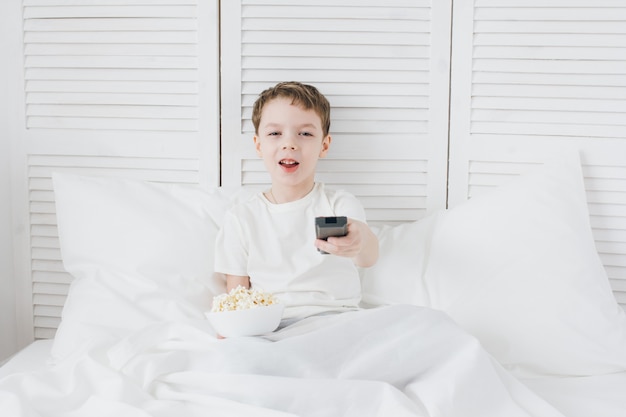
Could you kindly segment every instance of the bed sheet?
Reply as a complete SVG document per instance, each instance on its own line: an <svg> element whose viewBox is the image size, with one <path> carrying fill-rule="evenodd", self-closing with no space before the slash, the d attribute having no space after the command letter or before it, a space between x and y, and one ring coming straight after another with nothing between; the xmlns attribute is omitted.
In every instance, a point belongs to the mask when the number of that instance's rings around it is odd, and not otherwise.
<svg viewBox="0 0 626 417"><path fill-rule="evenodd" d="M550 377L526 379L521 379L526 385L552 404L568 417L588 417L592 416L611 417L626 417L626 372L620 372L611 374L575 377Z"/></svg>
<svg viewBox="0 0 626 417"><path fill-rule="evenodd" d="M587 417L591 415L597 415L607 417L626 417L626 372L612 374L580 377L564 377L526 378L520 380L526 385L557 408L568 417ZM50 352L54 341L50 340L37 340L26 347L9 359L0 369L0 379L10 374L16 373L33 372L43 369L50 364Z"/></svg>
<svg viewBox="0 0 626 417"><path fill-rule="evenodd" d="M520 416L559 417L563 415L507 372L481 348L477 340L464 332L443 313L415 306L391 306L356 312L310 318L263 337L217 339L206 322L155 323L116 343L93 344L54 365L37 372L13 373L0 380L0 403L6 416L91 416L205 416L209 414L236 416L410 416L515 417Z"/></svg>
<svg viewBox="0 0 626 417"><path fill-rule="evenodd" d="M0 379L12 373L25 372L33 372L45 368L50 363L50 353L52 348L53 340L51 339L45 339L43 340L37 340L27 346L8 359L0 368Z"/></svg>

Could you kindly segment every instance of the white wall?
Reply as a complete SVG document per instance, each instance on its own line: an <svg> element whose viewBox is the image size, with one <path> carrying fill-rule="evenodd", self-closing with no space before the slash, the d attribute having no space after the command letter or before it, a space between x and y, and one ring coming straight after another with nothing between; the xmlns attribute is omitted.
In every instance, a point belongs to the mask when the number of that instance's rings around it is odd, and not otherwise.
<svg viewBox="0 0 626 417"><path fill-rule="evenodd" d="M17 350L16 305L12 242L11 183L10 179L11 169L11 157L10 132L8 120L9 112L7 93L10 80L5 76L0 83L0 362ZM3 2L0 9L0 52L7 51L9 47L8 42L10 38L5 20L7 15L6 8L7 3Z"/></svg>
<svg viewBox="0 0 626 417"><path fill-rule="evenodd" d="M15 290L14 280L11 223L10 186L10 149L7 136L3 134L0 140L0 202L0 247L0 362L17 350ZM4 101L0 107L0 113L6 114ZM1 120L2 133L4 131L5 121Z"/></svg>

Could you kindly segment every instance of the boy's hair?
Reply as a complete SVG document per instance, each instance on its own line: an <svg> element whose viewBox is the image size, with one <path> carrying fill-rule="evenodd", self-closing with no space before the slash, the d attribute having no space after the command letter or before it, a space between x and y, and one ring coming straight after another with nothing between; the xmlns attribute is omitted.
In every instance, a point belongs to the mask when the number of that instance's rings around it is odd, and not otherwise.
<svg viewBox="0 0 626 417"><path fill-rule="evenodd" d="M317 90L314 86L292 81L293 82L282 82L263 91L256 100L253 107L252 120L255 129L255 133L258 133L262 111L265 105L270 101L279 97L284 97L292 100L292 104L300 106L308 110L313 109L320 118L324 137L328 135L330 128L330 105L326 97Z"/></svg>

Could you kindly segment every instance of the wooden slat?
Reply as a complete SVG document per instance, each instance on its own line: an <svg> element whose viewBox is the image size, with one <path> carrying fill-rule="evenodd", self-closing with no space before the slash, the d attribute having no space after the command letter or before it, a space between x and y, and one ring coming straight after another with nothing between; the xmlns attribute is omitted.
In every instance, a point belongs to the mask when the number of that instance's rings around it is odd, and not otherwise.
<svg viewBox="0 0 626 417"><path fill-rule="evenodd" d="M66 19L62 18L30 19L24 22L24 30L31 32L61 32L84 31L88 32L93 31L125 31L134 32L138 30L145 31L183 31L188 30L188 25L185 20L178 18L149 18L139 17L130 19L128 18L121 19L107 18L76 18Z"/></svg>
<svg viewBox="0 0 626 417"><path fill-rule="evenodd" d="M314 4L318 6L380 6L381 4L380 0L316 0ZM396 7L400 8L411 7L429 7L430 3L430 0L394 0L393 3L388 2L385 7ZM271 4L276 5L285 6L302 5L302 0L272 0ZM244 5L259 5L268 4L267 0L244 0L240 3Z"/></svg>
<svg viewBox="0 0 626 417"><path fill-rule="evenodd" d="M355 19L380 20L393 18L394 21L411 20L416 20L429 21L429 11L427 7L396 7L385 9L379 7L368 7L364 5L359 5L359 7L348 7L334 6L332 9L332 19ZM268 18L287 19L307 17L322 22L329 17L329 12L328 7L319 6L310 3L305 5L301 4L292 4L299 7L277 7L270 5L263 5L259 6L247 5L242 8L242 16L244 19L249 17L256 19Z"/></svg>
<svg viewBox="0 0 626 417"><path fill-rule="evenodd" d="M102 4L104 1L90 0L22 0L23 6L75 6L78 4L82 4L86 5L91 4ZM133 0L131 4L138 5L145 5L149 6L156 5L171 5L174 0ZM106 0L106 5L114 5L123 6L128 5L128 0ZM176 0L175 3L181 5L195 5L198 0Z"/></svg>
<svg viewBox="0 0 626 417"><path fill-rule="evenodd" d="M140 82L134 81L110 81L112 80L90 81L71 80L65 81L57 81L53 84L36 80L31 80L26 83L25 88L25 92L81 92L88 91L94 93L100 93L104 92L115 93L126 93L130 92L139 93L149 93L155 91L182 94L193 94L197 92L197 87L196 83L181 81L174 81L160 82L144 81ZM168 110L175 111L173 107Z"/></svg>
<svg viewBox="0 0 626 417"><path fill-rule="evenodd" d="M416 21L387 19L377 19L361 20L348 18L341 20L337 19L333 19L328 15L323 19L310 19L305 13L298 18L286 19L274 19L270 17L263 19L245 19L242 23L243 30L265 31L272 30L291 31L315 31L322 30L340 32L355 32L362 31L365 23L370 32L387 33L428 33L430 28L429 22L420 20ZM326 12L331 11L335 8L328 10Z"/></svg>
<svg viewBox="0 0 626 417"><path fill-rule="evenodd" d="M83 18L87 17L96 18L170 18L174 12L178 17L193 18L197 17L197 11L195 5L157 5L153 4L143 5L130 5L126 4L119 7L112 7L109 5L74 5L60 6L56 4L52 6L30 6L24 8L24 19L53 18Z"/></svg>
<svg viewBox="0 0 626 417"><path fill-rule="evenodd" d="M196 82L198 78L198 69L152 69L149 71L142 71L135 69L116 68L106 69L101 69L97 68L91 69L84 69L79 72L72 69L62 68L25 68L25 80L48 80L53 81L66 80L70 81L81 80L134 81L161 81L166 80L169 82Z"/></svg>

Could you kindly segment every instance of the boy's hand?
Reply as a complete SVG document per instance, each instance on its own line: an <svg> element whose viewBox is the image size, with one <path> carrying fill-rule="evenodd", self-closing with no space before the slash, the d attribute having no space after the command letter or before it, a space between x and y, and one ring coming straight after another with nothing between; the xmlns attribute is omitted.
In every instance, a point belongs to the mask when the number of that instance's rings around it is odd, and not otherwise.
<svg viewBox="0 0 626 417"><path fill-rule="evenodd" d="M378 257L378 240L367 224L353 219L348 219L348 223L347 228L348 232L346 236L340 237L330 237L325 241L320 239L316 239L315 246L320 249L333 255L352 258L357 266L364 267L372 266L376 261Z"/></svg>

